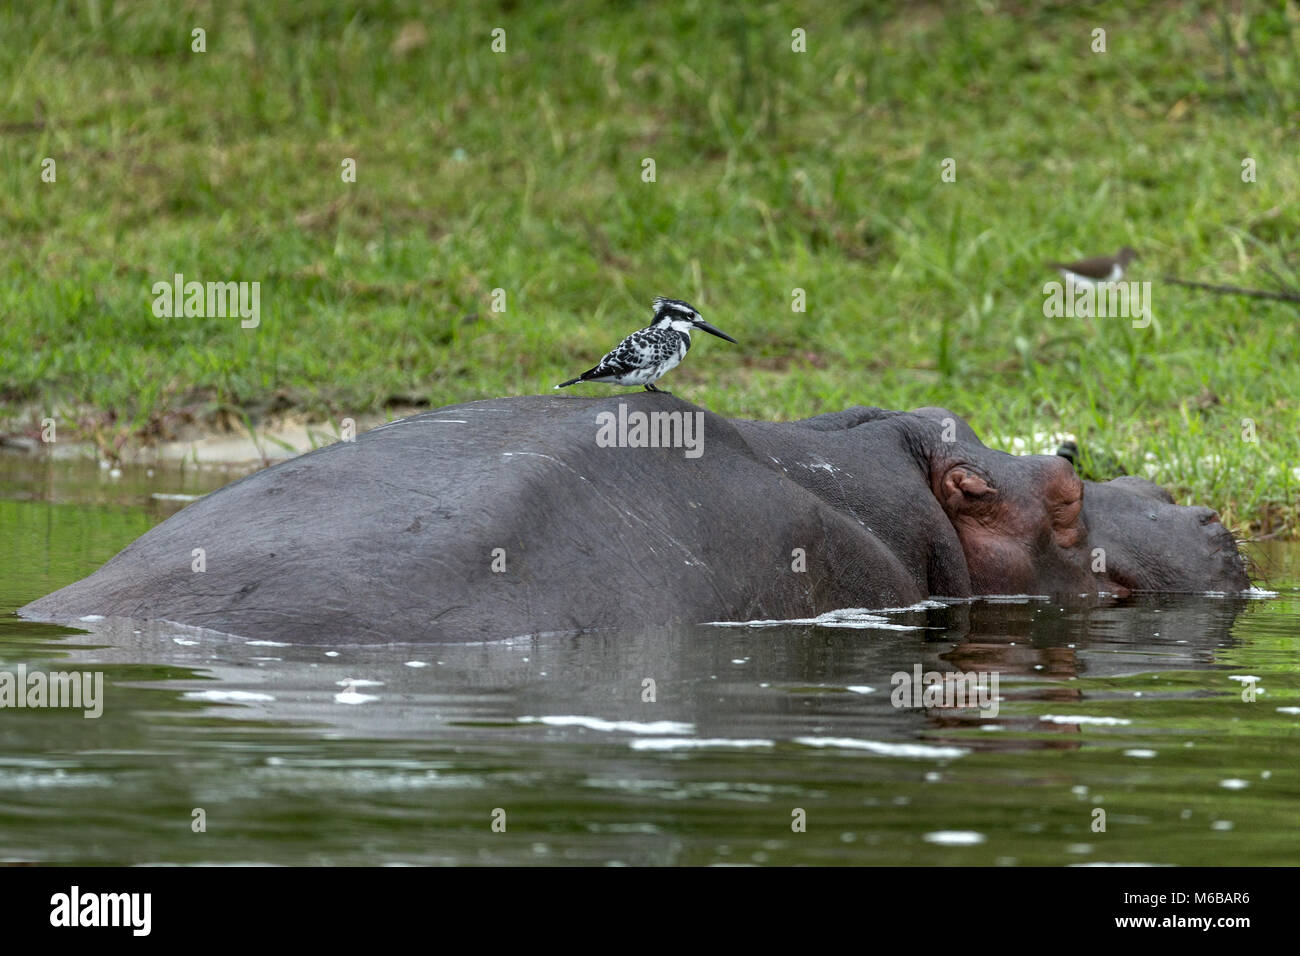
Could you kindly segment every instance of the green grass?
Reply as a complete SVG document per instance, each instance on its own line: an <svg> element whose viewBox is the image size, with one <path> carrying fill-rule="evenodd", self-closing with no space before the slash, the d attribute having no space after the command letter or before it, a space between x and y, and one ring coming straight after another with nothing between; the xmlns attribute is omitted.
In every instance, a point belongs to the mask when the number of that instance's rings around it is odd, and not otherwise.
<svg viewBox="0 0 1300 956"><path fill-rule="evenodd" d="M1153 474L1183 500L1209 502L1242 531L1295 534L1300 436L1299 305L1217 296L1158 282L1163 274L1264 288L1297 278L1300 193L1300 14L1295 3L1247 3L1225 18L1218 4L710 4L449 4L267 0L142 4L87 0L0 7L0 417L24 431L51 412L71 431L157 436L179 412L253 420L280 408L336 419L410 401L440 405L500 394L535 394L580 371L646 318L654 294L688 298L741 345L705 337L664 386L727 415L794 418L855 404L951 406L987 436L1073 430L1088 454L1136 472L1154 455ZM1112 251L1127 242L1143 253L1130 278L1153 281L1155 322L1044 318L1042 261ZM156 319L150 286L178 272L194 280L262 282L262 323L252 331L227 318ZM207 30L207 53L190 52L192 27ZM1093 28L1106 28L1108 53L1091 53ZM57 160L57 183L40 182L40 161ZM1256 159L1258 183L1241 182L1242 158ZM793 28L807 30L808 53L791 52ZM492 28L506 29L507 53L491 52ZM358 182L341 181L343 158L357 159ZM957 182L940 181L943 158L957 160ZM656 160L657 182L641 182L643 158ZM790 310L794 288L807 290L807 312ZM491 311L492 289L506 290L507 312ZM1254 421L1259 442L1241 440L1245 418Z"/></svg>

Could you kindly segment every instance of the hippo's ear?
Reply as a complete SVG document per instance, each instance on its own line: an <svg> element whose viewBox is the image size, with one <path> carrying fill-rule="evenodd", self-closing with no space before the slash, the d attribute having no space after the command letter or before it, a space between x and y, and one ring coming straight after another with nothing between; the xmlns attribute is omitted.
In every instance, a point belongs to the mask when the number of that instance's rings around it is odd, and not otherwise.
<svg viewBox="0 0 1300 956"><path fill-rule="evenodd" d="M940 503L951 516L966 510L975 502L985 502L996 496L997 491L984 477L963 467L955 467L948 470L942 477L939 492Z"/></svg>

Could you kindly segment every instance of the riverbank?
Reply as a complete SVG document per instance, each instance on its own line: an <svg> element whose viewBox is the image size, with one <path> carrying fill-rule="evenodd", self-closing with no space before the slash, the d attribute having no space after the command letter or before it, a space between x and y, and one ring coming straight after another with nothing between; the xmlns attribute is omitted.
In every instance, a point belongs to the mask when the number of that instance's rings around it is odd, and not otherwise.
<svg viewBox="0 0 1300 956"><path fill-rule="evenodd" d="M755 10L663 5L618 9L585 2L498 11L461 6L431 19L415 1L356 12L333 4L268 0L256 9L223 5L11 6L0 12L0 75L11 95L0 107L0 435L39 443L45 419L54 419L60 443L88 442L109 463L176 441L184 428L215 445L299 421L309 442L336 436L341 424L498 395L538 393L580 372L647 318L654 294L687 298L740 345L702 337L663 386L731 417L795 418L855 405L952 407L984 435L1078 434L1086 474L1142 473L1168 486L1181 503L1211 503L1244 536L1295 536L1300 526L1300 381L1294 304L1218 296L1161 282L1163 275L1267 289L1300 285L1293 209L1300 208L1300 25L1286 7L1224 14L1216 4L941 8L904 4L826 9L779 2ZM1127 243L1141 253L1128 278L1149 284L1150 322L1047 314L1045 261L1112 252ZM184 280L257 285L258 321L160 308L154 288ZM194 51L188 23L203 20L204 51ZM505 50L493 52L493 29L505 30Z"/></svg>

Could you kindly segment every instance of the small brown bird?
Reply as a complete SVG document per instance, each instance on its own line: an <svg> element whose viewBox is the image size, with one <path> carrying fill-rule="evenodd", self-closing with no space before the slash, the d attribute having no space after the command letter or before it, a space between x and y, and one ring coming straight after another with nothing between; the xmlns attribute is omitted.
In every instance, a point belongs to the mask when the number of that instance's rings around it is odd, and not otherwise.
<svg viewBox="0 0 1300 956"><path fill-rule="evenodd" d="M1139 256L1131 247L1125 246L1116 255L1090 258L1070 263L1049 262L1048 266L1057 270L1066 278L1081 286L1089 286L1102 282L1117 282L1122 279L1129 264Z"/></svg>

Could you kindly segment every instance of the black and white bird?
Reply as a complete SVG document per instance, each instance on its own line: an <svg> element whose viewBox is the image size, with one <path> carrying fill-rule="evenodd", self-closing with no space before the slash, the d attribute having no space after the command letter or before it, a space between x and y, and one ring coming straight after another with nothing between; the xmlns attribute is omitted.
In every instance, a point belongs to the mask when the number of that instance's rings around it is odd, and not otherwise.
<svg viewBox="0 0 1300 956"><path fill-rule="evenodd" d="M691 345L691 330L699 329L734 343L737 341L705 321L688 302L658 296L654 301L654 319L650 325L627 336L595 366L577 377L556 385L556 389L583 382L597 382L628 386L642 386L651 393L660 391L653 383L681 362Z"/></svg>

